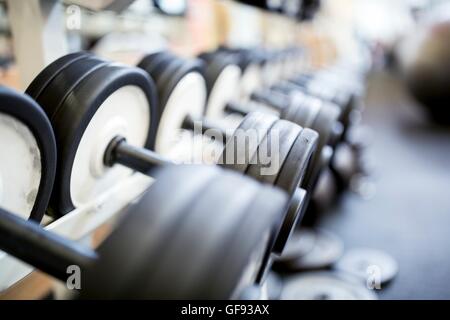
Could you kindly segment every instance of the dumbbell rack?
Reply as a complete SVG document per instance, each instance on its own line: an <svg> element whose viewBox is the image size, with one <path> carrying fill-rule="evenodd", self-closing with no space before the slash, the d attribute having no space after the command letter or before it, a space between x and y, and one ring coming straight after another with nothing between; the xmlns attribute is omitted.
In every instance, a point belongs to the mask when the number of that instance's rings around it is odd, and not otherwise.
<svg viewBox="0 0 450 320"><path fill-rule="evenodd" d="M135 173L122 183L113 187L93 202L78 208L67 214L63 217L50 223L45 226L46 229L73 240L80 240L89 235L99 227L117 217L121 210L138 198L152 183L153 179L138 173ZM6 254L0 251L0 292L10 287L25 277L33 271L33 268Z"/></svg>
<svg viewBox="0 0 450 320"><path fill-rule="evenodd" d="M63 55L67 52L67 43L64 32L64 10L60 0L8 0L9 18L13 35L14 45L16 49L16 58L21 76L21 86L26 87L29 83L43 67L56 58ZM57 220L44 223L46 229L73 240L81 240L92 234L96 229L108 222L112 222L125 207L138 198L152 183L152 179L139 173L135 173L122 183L113 187L93 202L76 209ZM0 252L0 293L24 278L32 272L33 268L1 251ZM79 4L89 4L89 1L79 0L72 3ZM31 52L30 47L34 48Z"/></svg>

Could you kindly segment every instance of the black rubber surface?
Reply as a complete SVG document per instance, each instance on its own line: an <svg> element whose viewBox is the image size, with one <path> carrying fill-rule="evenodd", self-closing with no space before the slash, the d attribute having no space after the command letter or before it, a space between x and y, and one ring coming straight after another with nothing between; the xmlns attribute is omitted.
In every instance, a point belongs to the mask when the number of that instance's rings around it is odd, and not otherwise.
<svg viewBox="0 0 450 320"><path fill-rule="evenodd" d="M222 154L220 158L220 163L223 167L231 169L244 174L247 170L250 164L250 160L254 157L261 140L272 126L279 119L275 116L264 114L257 112L251 112L244 118L232 136L228 140L225 146ZM243 146L238 143L243 141L238 136L245 136L245 142ZM234 156L230 164L230 159L230 154ZM257 136L257 139L251 139L252 136Z"/></svg>
<svg viewBox="0 0 450 320"><path fill-rule="evenodd" d="M48 81L46 86L36 100L43 108L50 120L52 121L55 114L56 114L66 98L72 91L84 78L97 69L108 64L108 62L99 59L93 56L83 56L65 67L66 68L60 70L58 74L54 76L52 80Z"/></svg>
<svg viewBox="0 0 450 320"><path fill-rule="evenodd" d="M293 123L283 120L277 120L267 133L267 134L258 147L256 154L253 157L250 165L247 169L246 174L253 177L262 182L273 185L277 181L283 170L288 170L295 169L302 170L302 166L295 167L284 167L284 163L296 140L303 128ZM282 185L300 185L300 178L306 173L297 173L293 171L281 176L299 180L296 182L287 182ZM271 174L264 174L263 169L268 169L270 166L275 171ZM271 160L269 164L263 162L268 159L261 159L261 155L269 157ZM294 189L284 190L291 195ZM272 146L277 147L279 150L271 150ZM275 164L276 160L279 164Z"/></svg>
<svg viewBox="0 0 450 320"><path fill-rule="evenodd" d="M77 52L75 53L69 54L59 58L50 64L37 75L32 82L28 87L25 92L26 94L30 95L33 99L37 99L42 91L53 78L62 70L68 66L75 61L91 54L84 52Z"/></svg>

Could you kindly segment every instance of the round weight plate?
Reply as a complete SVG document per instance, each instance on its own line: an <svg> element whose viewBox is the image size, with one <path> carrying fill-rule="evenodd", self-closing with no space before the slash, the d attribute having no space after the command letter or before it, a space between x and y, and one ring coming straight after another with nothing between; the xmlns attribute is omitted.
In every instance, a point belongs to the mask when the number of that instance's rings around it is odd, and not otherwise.
<svg viewBox="0 0 450 320"><path fill-rule="evenodd" d="M305 255L312 251L315 245L316 241L316 232L310 229L302 228L294 231L289 239L285 248L281 256L277 259L275 264L285 261L295 261L300 257Z"/></svg>
<svg viewBox="0 0 450 320"><path fill-rule="evenodd" d="M106 168L103 162L104 152L110 141L117 135L122 135L133 145L152 148L156 129L155 120L155 90L150 78L141 69L125 67L121 65L110 64L99 68L83 79L67 96L58 111L53 117L52 122L57 141L60 166L57 173L54 196L52 202L53 214L64 214L76 207L91 201L120 181L131 174L131 170L118 166L111 168Z"/></svg>
<svg viewBox="0 0 450 320"><path fill-rule="evenodd" d="M154 79L156 83L157 81L156 79L160 78L162 74L166 71L170 64L175 61L179 61L170 53L168 52L164 52L166 53L159 59L155 59L151 65L150 66L150 70L149 74L152 74Z"/></svg>
<svg viewBox="0 0 450 320"><path fill-rule="evenodd" d="M241 72L240 68L236 65L231 64L224 67L220 73L217 77L214 83L209 92L206 111L206 117L213 119L220 119L224 117L226 104L230 101L232 101L236 98L238 98L239 87Z"/></svg>
<svg viewBox="0 0 450 320"><path fill-rule="evenodd" d="M338 121L340 109L337 106L329 103L323 103L314 121L310 127L320 134L319 143L319 147L321 148L330 142L330 140L334 124Z"/></svg>
<svg viewBox="0 0 450 320"><path fill-rule="evenodd" d="M261 141L254 156L251 158L249 167L247 169L246 174L257 179L257 180L271 185L275 183L282 170L294 169L290 167L284 167L284 163L297 138L302 130L301 127L288 121L282 120L277 120L269 130L265 136ZM293 186L296 182L298 187L303 173L297 173L293 171L285 175L298 180L288 183ZM296 188L286 190L291 196Z"/></svg>
<svg viewBox="0 0 450 320"><path fill-rule="evenodd" d="M46 87L42 90L40 95L36 100L42 107L51 121L66 98L72 91L84 78L97 69L109 63L92 56L85 56L74 61L59 72L58 75L54 76L52 80L48 82Z"/></svg>
<svg viewBox="0 0 450 320"><path fill-rule="evenodd" d="M230 65L234 65L239 67L235 57L225 52L219 52L215 51L217 52L212 52L201 54L197 57L204 61L206 65L205 72L205 77L207 81L208 95L216 84L217 79L221 74L224 68Z"/></svg>
<svg viewBox="0 0 450 320"><path fill-rule="evenodd" d="M315 131L308 129L303 129L298 136L291 148L278 177L274 184L291 194L295 191L299 183L303 186L303 179L305 175L310 169L310 165L312 157L316 149L318 139L318 135ZM297 174L297 177L293 178L292 174ZM311 190L306 189L309 193Z"/></svg>
<svg viewBox="0 0 450 320"><path fill-rule="evenodd" d="M157 78L157 84L159 95L160 100L160 104L164 109L167 105L167 103L174 90L179 83L182 78L189 74L195 73L197 74L196 78L199 78L197 86L202 86L202 91L205 91L205 97L198 103L201 103L202 111L203 113L206 103L206 84L205 80L203 76L203 71L202 64L198 61L191 61L179 59L179 63L176 63L172 69L172 65L170 65L165 72L161 74L161 76ZM187 100L183 103L185 103L191 100ZM195 89L200 90L199 87ZM193 109L197 109L194 106ZM161 112L165 112L162 109Z"/></svg>
<svg viewBox="0 0 450 320"><path fill-rule="evenodd" d="M187 209L197 201L200 194L206 191L210 180L218 178L220 169L214 167L186 166L159 167L155 172L155 181L137 203L126 208L123 217L111 234L100 246L98 250L100 259L83 280L82 298L148 298L147 293L146 282L157 264L158 258L165 252L165 246L183 223Z"/></svg>
<svg viewBox="0 0 450 320"><path fill-rule="evenodd" d="M240 92L241 98L245 99L251 95L251 93L255 91L262 86L262 80L261 69L259 65L255 63L251 63L243 70L240 82Z"/></svg>
<svg viewBox="0 0 450 320"><path fill-rule="evenodd" d="M319 133L319 139L317 149L317 151L313 157L312 162L312 169L306 174L305 180L309 187L313 188L316 182L320 172L324 166L324 163L321 158L323 157L322 153L326 145L331 142L332 133L334 124L338 121L339 113L339 107L329 104L323 104L314 122L311 126L312 129Z"/></svg>
<svg viewBox="0 0 450 320"><path fill-rule="evenodd" d="M17 214L24 218L30 218L40 223L48 204L54 182L56 166L56 146L53 131L49 122L43 111L32 99L27 96L0 86L0 146L2 153L0 160L0 204L4 209Z"/></svg>
<svg viewBox="0 0 450 320"><path fill-rule="evenodd" d="M155 149L158 153L169 156L173 148L174 144L178 141L179 137L180 131L187 116L190 116L194 119L202 119L206 97L206 87L204 79L198 72L188 72L181 77L173 88L168 98L161 116L156 137Z"/></svg>
<svg viewBox="0 0 450 320"><path fill-rule="evenodd" d="M258 234L260 238L257 244L248 243L258 248L252 250L252 259L253 263L249 265L248 270L252 270L252 265L259 267L258 273L256 279L258 283L264 278L267 271L270 270L272 263L272 253L278 233L281 227L288 204L288 198L286 194L280 190L266 185L261 185L260 191L250 205L245 211L245 218L241 223L242 232L239 236L243 238L236 237L234 247L238 252L242 252L241 246L247 243L248 233L251 229L255 236ZM251 272L246 272L247 278L251 276ZM262 263L259 256L262 255ZM270 221L269 226L267 221ZM245 281L241 281L243 284Z"/></svg>
<svg viewBox="0 0 450 320"><path fill-rule="evenodd" d="M253 284L256 276L255 271L259 273L266 268L268 262L267 257L273 246L274 242L274 234L280 227L288 200L286 194L272 187L259 185L258 192L251 203L244 211L237 230L232 238L230 254L227 258L225 263L218 262L217 266L211 270L219 270L219 274L226 275L232 275L226 270L245 270L241 274L239 280L234 288L232 298L240 296L240 291L246 287L249 283ZM235 280L230 277L223 277L224 283L229 283ZM227 250L222 250L222 252L226 252Z"/></svg>
<svg viewBox="0 0 450 320"><path fill-rule="evenodd" d="M164 69L160 70L158 74L152 72L154 80L155 79L160 99L159 104L159 109L160 119L157 134L156 147L156 151L164 155L169 156L174 143L178 141L181 128L186 117L189 115L198 120L203 115L206 97L206 86L205 81L201 74L202 70L202 65L196 62L184 60L171 55L165 55L166 59L160 64L164 64Z"/></svg>
<svg viewBox="0 0 450 320"><path fill-rule="evenodd" d="M255 154L260 143L274 123L279 119L275 116L269 115L257 112L251 112L244 118L232 136L228 140L219 161L224 167L232 169L238 172L245 173L250 164L250 159L252 159Z"/></svg>
<svg viewBox="0 0 450 320"><path fill-rule="evenodd" d="M335 272L313 272L287 278L284 282L284 287L282 291L281 298L283 300L377 300L377 296L374 292L368 289L356 279L347 275Z"/></svg>
<svg viewBox="0 0 450 320"><path fill-rule="evenodd" d="M77 60L90 55L89 53L85 52L78 52L69 54L59 58L50 64L37 75L28 87L25 92L27 94L31 96L35 101L39 96L43 89L44 90L49 82L53 80L53 78L59 74L59 72Z"/></svg>
<svg viewBox="0 0 450 320"><path fill-rule="evenodd" d="M342 258L335 264L335 268L340 271L350 273L366 281L370 278L372 278L382 284L389 282L398 274L398 265L394 258L385 252L379 250L364 248L359 249L353 249L346 252Z"/></svg>
<svg viewBox="0 0 450 320"><path fill-rule="evenodd" d="M277 237L274 247L273 252L279 255L282 254L291 235L294 231L295 227L302 218L307 206L307 199L306 190L299 188L297 188L291 198L288 209L285 216L284 220Z"/></svg>
<svg viewBox="0 0 450 320"><path fill-rule="evenodd" d="M299 110L295 116L294 122L299 124L302 123L304 127L315 129L312 126L316 120L322 108L323 104L321 100L310 96L305 95L304 93L299 92L294 95L294 100L298 98L299 99L298 103L300 103L304 106L303 110ZM320 136L320 132L319 133Z"/></svg>
<svg viewBox="0 0 450 320"><path fill-rule="evenodd" d="M170 93L170 87L168 87L168 83L172 77L174 77L179 68L183 65L183 60L173 56L169 56L169 59L163 61L163 66L162 70L161 68L158 73L154 73L153 79L154 79L158 93L160 109L160 113L162 112L165 106L165 99Z"/></svg>
<svg viewBox="0 0 450 320"><path fill-rule="evenodd" d="M316 240L313 249L305 255L300 256L296 259L282 260L283 268L294 271L307 270L314 270L329 267L339 260L343 253L343 242L336 236L328 232L321 230L316 230Z"/></svg>
<svg viewBox="0 0 450 320"><path fill-rule="evenodd" d="M285 108L281 109L280 114L280 118L283 119L293 122L303 127L304 125L305 124L296 123L295 120L295 116L297 112L301 109L303 110L304 109L303 102L297 97L294 103L294 94L289 93L292 97L291 99L293 102L288 104ZM279 91L277 90L279 89L272 89L273 91L278 93L285 94L285 92Z"/></svg>

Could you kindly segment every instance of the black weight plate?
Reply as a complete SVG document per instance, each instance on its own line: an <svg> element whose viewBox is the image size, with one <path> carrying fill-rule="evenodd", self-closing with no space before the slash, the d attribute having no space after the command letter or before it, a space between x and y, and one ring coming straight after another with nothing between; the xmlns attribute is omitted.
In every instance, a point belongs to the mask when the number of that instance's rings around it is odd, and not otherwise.
<svg viewBox="0 0 450 320"><path fill-rule="evenodd" d="M160 118L164 111L167 100L163 101L162 97L167 97L170 93L166 91L169 88L165 87L171 76L173 76L179 66L183 63L178 59L172 55L168 55L163 58L157 65L152 73L152 78L154 79L159 100L158 109L159 107L158 113Z"/></svg>
<svg viewBox="0 0 450 320"><path fill-rule="evenodd" d="M183 60L179 58L172 55L169 55L167 60L164 60L164 67L161 71L154 75L154 79L159 92L161 92L164 88L165 90L165 86L170 78L183 63Z"/></svg>
<svg viewBox="0 0 450 320"><path fill-rule="evenodd" d="M253 63L251 58L249 54L247 52L243 51L239 52L236 52L234 55L235 58L237 63L239 66L242 72L245 72L248 67Z"/></svg>
<svg viewBox="0 0 450 320"><path fill-rule="evenodd" d="M281 294L283 287L283 280L280 275L272 271L268 275L266 279L265 283L267 290L267 298L270 300L279 300L281 296Z"/></svg>
<svg viewBox="0 0 450 320"><path fill-rule="evenodd" d="M304 177L308 170L310 170L310 162L313 155L316 151L318 140L318 133L312 130L306 128L301 131L291 149L285 161L282 169L275 183L275 185L292 194L298 186L299 181L302 187L304 183ZM300 175L293 180L292 174ZM311 191L306 189L307 193Z"/></svg>
<svg viewBox="0 0 450 320"><path fill-rule="evenodd" d="M312 125L311 128L318 132L320 136L319 146L322 147L325 145L330 143L331 134L332 134L335 123L338 121L340 113L339 107L333 104L327 103L323 103L318 115Z"/></svg>
<svg viewBox="0 0 450 320"><path fill-rule="evenodd" d="M239 253L235 255L242 255L244 245L250 245L254 248L250 252L262 261L258 263L260 266L256 278L256 282L259 282L261 278L271 267L271 254L279 231L282 224L288 203L288 197L285 192L267 185L262 185L260 190L246 211L245 219L242 220L241 227L240 236L236 236L234 241L233 250ZM248 238L250 230L253 235L255 243L251 243ZM235 262L231 262L233 265Z"/></svg>
<svg viewBox="0 0 450 320"><path fill-rule="evenodd" d="M75 61L91 54L84 52L77 52L75 53L69 54L59 58L50 64L37 75L28 87L25 92L25 93L29 95L36 100L39 96L41 92L45 89L47 85L53 78L59 74L59 72Z"/></svg>
<svg viewBox="0 0 450 320"><path fill-rule="evenodd" d="M25 95L4 87L0 87L0 113L5 113L17 119L26 125L30 130L34 136L40 149L41 161L41 179L37 193L36 199L30 214L30 219L40 222L47 208L52 190L55 177L57 152L54 134L50 122L43 111L38 104L29 97Z"/></svg>
<svg viewBox="0 0 450 320"><path fill-rule="evenodd" d="M207 61L207 65L205 71L205 75L207 86L208 92L208 96L212 91L215 85L216 81L219 77L222 72L227 66L232 65L237 65L235 58L230 55L222 53L217 53L213 58Z"/></svg>
<svg viewBox="0 0 450 320"><path fill-rule="evenodd" d="M298 102L296 103L291 103L285 108L281 109L280 114L280 118L283 119L296 123L295 120L295 116L299 109L303 108L303 104L301 104ZM299 125L303 127L305 125L297 123ZM284 92L280 92L283 93L284 95Z"/></svg>
<svg viewBox="0 0 450 320"><path fill-rule="evenodd" d="M213 59L218 52L202 52L204 53L201 53L196 57L208 63Z"/></svg>
<svg viewBox="0 0 450 320"><path fill-rule="evenodd" d="M257 112L251 112L244 118L232 136L228 140L225 146L222 154L220 158L220 164L226 168L234 170L238 172L245 173L250 163L250 161L256 152L262 138L264 138L268 131L278 119L276 116L269 115ZM238 145L239 137L243 133L246 138L250 136L248 133L254 132L257 136L257 141L251 141L252 139L246 139L244 147ZM233 159L232 163L227 163L228 161L229 154L233 155ZM244 157L241 156L244 151Z"/></svg>
<svg viewBox="0 0 450 320"><path fill-rule="evenodd" d="M320 110L319 113L311 127L314 130L319 133L319 138L316 152L311 160L312 164L311 170L308 171L305 177L305 181L309 181L311 185L308 187L312 188L315 184L317 180L319 174L324 164L321 158L323 149L327 144L331 142L330 139L331 138L334 124L338 121L339 113L339 109L337 106L329 104L324 104Z"/></svg>
<svg viewBox="0 0 450 320"><path fill-rule="evenodd" d="M247 169L246 174L257 179L259 181L272 185L275 183L282 170L293 169L290 167L284 167L284 163L297 137L303 129L299 126L291 122L284 120L278 120L270 129L260 143L255 154L251 160L249 167ZM272 174L264 174L262 171L272 166L274 166ZM290 171L289 175L294 179L300 179L301 175ZM270 158L270 164L263 163L265 159L261 159L261 154ZM276 139L275 146L278 146L278 150L271 150L274 139ZM285 190L291 195L294 190ZM300 180L297 181L297 186L299 186ZM279 163L273 163L274 160Z"/></svg>
<svg viewBox="0 0 450 320"><path fill-rule="evenodd" d="M99 261L86 276L81 297L90 299L99 297L111 299L126 298L149 298L141 295L146 294L146 283L157 263L159 257L165 252L165 244L170 242L171 238L187 216L187 209L198 200L200 194L205 191L210 181L217 178L219 170L213 167L188 166L159 167L154 174L156 180L137 203L125 209L125 212L117 227L98 249Z"/></svg>
<svg viewBox="0 0 450 320"><path fill-rule="evenodd" d="M169 96L173 88L170 88L168 85L171 79L176 76L177 71L182 67L184 61L176 57L172 57L172 59L168 60L165 64L164 69L160 71L160 73L154 77L158 93L160 109L161 114L163 112ZM179 77L177 80L180 81Z"/></svg>
<svg viewBox="0 0 450 320"><path fill-rule="evenodd" d="M237 64L240 68L242 72L243 72L254 62L249 51L242 49L232 49L222 47L218 49L219 52L228 54L234 58L235 64Z"/></svg>
<svg viewBox="0 0 450 320"><path fill-rule="evenodd" d="M318 99L304 95L302 104L299 104L299 109L295 116L293 120L296 123L300 125L300 123L304 126L302 127L312 128L312 125L316 119L320 111L323 102Z"/></svg>
<svg viewBox="0 0 450 320"><path fill-rule="evenodd" d="M188 74L194 72L196 72L203 76L204 72L202 65L199 61L188 61L184 60L182 64L178 65L178 66L173 72L168 79L163 81L164 90L159 91L160 106L165 106L168 101L171 94L180 80Z"/></svg>
<svg viewBox="0 0 450 320"><path fill-rule="evenodd" d="M288 185L289 189L285 189L292 198L290 206L277 237L274 249L274 253L281 253L299 217L303 211L304 194L298 188L305 173L305 166L298 166L283 165L296 142L303 129L299 126L285 120L279 120L270 130L267 136L269 141L271 137L271 132L279 132L279 148L278 152L279 162L279 166L276 174L270 175L261 175L261 171L265 166L260 163L254 164L256 160L256 155L247 171L247 175L249 175L264 183L275 184L279 177L289 178L293 181L285 181L284 187ZM267 143L267 141L263 141L261 144ZM283 170L289 170L284 173Z"/></svg>
<svg viewBox="0 0 450 320"><path fill-rule="evenodd" d="M58 149L58 156L59 166L51 203L52 212L56 215L64 214L74 209L70 193L71 171L78 146L85 131L90 121L99 107L109 96L122 87L129 85L140 87L149 102L151 116L156 114L156 95L153 83L146 73L139 69L110 64L100 67L83 79L71 92L66 98L58 111L53 117L52 123L56 138ZM154 144L157 118L152 116L147 140L145 147L151 149Z"/></svg>
<svg viewBox="0 0 450 320"><path fill-rule="evenodd" d="M291 198L288 209L286 213L284 221L281 227L273 249L274 253L281 255L283 252L289 239L295 228L302 219L308 205L309 196L307 194L305 190L301 188L297 188Z"/></svg>
<svg viewBox="0 0 450 320"><path fill-rule="evenodd" d="M77 85L88 75L95 70L107 64L107 62L92 56L85 56L74 61L59 72L60 73L48 82L46 88L42 91L40 95L36 100L42 107L51 121L52 121L54 116L66 98Z"/></svg>
<svg viewBox="0 0 450 320"><path fill-rule="evenodd" d="M167 66L174 59L173 55L168 52L162 51L164 52L161 52L152 59L146 66L145 70L156 83L157 79Z"/></svg>
<svg viewBox="0 0 450 320"><path fill-rule="evenodd" d="M175 67L174 63L180 61L180 60L169 52L164 51L152 54L144 58L138 66L145 71L153 79L155 83L158 96L158 119L160 119L166 105L169 93L166 89L164 83L167 83L168 79L176 69L171 67Z"/></svg>
<svg viewBox="0 0 450 320"><path fill-rule="evenodd" d="M152 72L153 70L160 62L168 57L169 53L165 51L160 51L158 52L152 53L145 56L140 62L137 66L138 67L147 71L150 75L150 76L154 76Z"/></svg>
<svg viewBox="0 0 450 320"><path fill-rule="evenodd" d="M249 216L254 214L255 218L253 224L259 223L259 226L263 222L259 220L259 214L270 208L272 213L274 216L274 223L273 223L268 246L263 258L262 264L257 276L257 282L260 283L270 269L272 264L272 255L274 247L285 218L286 211L288 210L289 201L289 197L283 190L262 184L263 188L247 211ZM278 190L280 194L284 195L284 201L281 205L280 199L277 203L271 194L272 190Z"/></svg>
<svg viewBox="0 0 450 320"><path fill-rule="evenodd" d="M163 292L163 297L176 298L184 298L188 297L220 299L231 297L233 287L242 274L242 263L248 259L248 250L244 255L231 252L235 238L239 235L242 221L246 215L246 209L251 203L260 186L252 182L248 182L242 177L230 172L225 174L210 182L201 197L187 211L183 223L172 236L171 240L166 245L165 254L156 262L158 266L149 279L152 285L146 287L156 287ZM228 263L222 273L223 263L229 261L226 256L230 256L234 263ZM252 230L246 230L248 235ZM241 187L237 190L236 185ZM235 245L245 245L241 243Z"/></svg>

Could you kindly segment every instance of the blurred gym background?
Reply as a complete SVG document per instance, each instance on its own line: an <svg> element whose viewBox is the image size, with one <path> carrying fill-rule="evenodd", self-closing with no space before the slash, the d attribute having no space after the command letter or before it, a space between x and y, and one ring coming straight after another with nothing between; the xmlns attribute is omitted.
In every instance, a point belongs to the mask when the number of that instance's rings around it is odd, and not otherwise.
<svg viewBox="0 0 450 320"><path fill-rule="evenodd" d="M183 0L61 1L56 7L51 0L24 0L35 2L42 9L39 13L21 11L21 0L0 1L0 84L23 90L44 66L66 52L89 50L101 56L134 65L144 54L166 48L188 58L225 44L232 47L258 47L281 48L293 43L304 47L310 68L326 67L341 59L370 70L362 122L366 128L362 138L365 144L364 175L352 181L352 192L320 219L319 225L342 236L346 248L369 247L383 250L395 257L399 265L399 273L396 279L379 293L381 299L450 299L450 257L448 253L450 214L450 0L322 0L317 14L300 20L228 0ZM38 37L42 28L50 28L43 39ZM39 3L50 3L47 11ZM35 51L25 50L31 46ZM20 30L20 36L13 36Z"/></svg>

